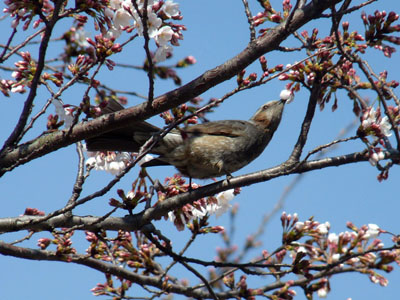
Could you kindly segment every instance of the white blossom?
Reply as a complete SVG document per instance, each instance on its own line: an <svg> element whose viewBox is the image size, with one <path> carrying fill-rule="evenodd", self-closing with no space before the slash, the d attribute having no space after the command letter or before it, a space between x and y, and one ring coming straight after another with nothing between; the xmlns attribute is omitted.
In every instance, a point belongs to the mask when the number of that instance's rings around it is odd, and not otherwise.
<svg viewBox="0 0 400 300"><path fill-rule="evenodd" d="M382 134L388 137L392 135L391 128L392 130L392 127L389 121L388 116L384 116L379 123L380 131L381 129Z"/></svg>
<svg viewBox="0 0 400 300"><path fill-rule="evenodd" d="M366 111L363 115L362 119L363 119L362 123L362 127L365 129L369 128L373 123L376 119L376 113L374 108L372 107Z"/></svg>
<svg viewBox="0 0 400 300"><path fill-rule="evenodd" d="M361 125L364 130L368 130L371 126L375 124L379 129L382 135L389 136L393 135L391 131L392 127L387 116L385 116L381 118L379 113L377 113L373 107L369 107L364 113L362 117L362 121Z"/></svg>
<svg viewBox="0 0 400 300"><path fill-rule="evenodd" d="M171 40L174 33L174 32L170 26L164 26L159 29L158 30L155 36L155 40L159 46L163 46L165 45Z"/></svg>
<svg viewBox="0 0 400 300"><path fill-rule="evenodd" d="M331 233L329 234L327 239L329 243L336 245L338 244L339 238L337 234L335 233Z"/></svg>
<svg viewBox="0 0 400 300"><path fill-rule="evenodd" d="M131 12L134 13L135 11L135 9L133 5L131 0L124 0L122 1L121 2L121 7L126 9L126 10Z"/></svg>
<svg viewBox="0 0 400 300"><path fill-rule="evenodd" d="M159 47L158 48L155 54L154 58L154 62L161 62L166 60L168 53L172 53L173 49L172 46L168 45L164 45Z"/></svg>
<svg viewBox="0 0 400 300"><path fill-rule="evenodd" d="M193 218L202 218L207 215L208 211L203 207L201 206L197 208L192 210L192 214Z"/></svg>
<svg viewBox="0 0 400 300"><path fill-rule="evenodd" d="M115 26L117 29L121 29L125 27L130 26L132 21L134 20L132 16L126 9L122 8L121 8L117 10L116 11L113 18L113 22Z"/></svg>
<svg viewBox="0 0 400 300"><path fill-rule="evenodd" d="M370 276L370 279L373 283L378 284L379 283L379 279L375 276Z"/></svg>
<svg viewBox="0 0 400 300"><path fill-rule="evenodd" d="M365 235L363 236L367 239L374 239L379 235L380 231L380 229L378 225L374 224L368 224L368 229Z"/></svg>
<svg viewBox="0 0 400 300"><path fill-rule="evenodd" d="M11 89L11 92L14 93L24 93L25 91L24 85L13 85Z"/></svg>
<svg viewBox="0 0 400 300"><path fill-rule="evenodd" d="M334 263L338 261L339 261L340 257L340 254L338 253L336 253L332 255L332 262Z"/></svg>
<svg viewBox="0 0 400 300"><path fill-rule="evenodd" d="M176 218L174 212L175 211L169 211L168 213L168 217L171 222L173 223L174 222Z"/></svg>
<svg viewBox="0 0 400 300"><path fill-rule="evenodd" d="M317 292L319 298L326 298L328 293L327 289L324 287L325 288L320 288Z"/></svg>
<svg viewBox="0 0 400 300"><path fill-rule="evenodd" d="M327 222L323 224L319 224L316 229L317 229L320 234L327 234L329 231L330 226L329 222Z"/></svg>
<svg viewBox="0 0 400 300"><path fill-rule="evenodd" d="M123 1L119 0L110 0L109 3L110 7L115 10L119 9L121 6L121 2Z"/></svg>
<svg viewBox="0 0 400 300"><path fill-rule="evenodd" d="M168 213L168 217L171 222L175 223L177 217L181 219L181 224L185 224L189 222L193 219L202 218L207 215L211 215L214 214L218 217L228 210L232 206L228 203L234 198L234 190L232 189L220 193L216 195L216 203L210 203L205 206L201 205L196 206L192 206L192 209L186 213L179 213L178 217L175 211L171 211ZM179 227L178 230L183 230L183 227ZM180 224L179 222L175 224Z"/></svg>
<svg viewBox="0 0 400 300"><path fill-rule="evenodd" d="M284 89L284 90L281 91L280 95L280 99L282 100L286 100L287 105L288 104L292 102L294 98L294 94L289 90Z"/></svg>
<svg viewBox="0 0 400 300"><path fill-rule="evenodd" d="M109 18L109 19L113 19L114 15L114 10L113 10L108 7L106 7L104 11L105 16Z"/></svg>
<svg viewBox="0 0 400 300"><path fill-rule="evenodd" d="M385 156L384 152L380 151L377 153L375 152L370 155L369 161L372 166L376 166L379 161L384 159L385 157Z"/></svg>
<svg viewBox="0 0 400 300"><path fill-rule="evenodd" d="M81 27L75 31L74 38L76 42L79 46L83 48L87 48L91 46L90 45L87 40L88 36L89 38L89 33L86 31Z"/></svg>
<svg viewBox="0 0 400 300"><path fill-rule="evenodd" d="M89 157L86 161L85 164L92 167L96 170L106 171L114 175L118 175L124 170L128 163L132 160L130 154L127 152L117 152L119 153L112 152L108 154L101 152L96 152L86 151Z"/></svg>
<svg viewBox="0 0 400 300"><path fill-rule="evenodd" d="M113 25L107 32L105 36L107 38L112 38L116 39L121 35L122 31L121 29L118 29Z"/></svg>
<svg viewBox="0 0 400 300"><path fill-rule="evenodd" d="M305 226L304 222L301 222L299 221L295 223L294 228L298 231L299 231L303 230Z"/></svg>
<svg viewBox="0 0 400 300"><path fill-rule="evenodd" d="M62 102L60 100L56 99L55 98L52 102L55 107L56 113L59 117L60 119L64 121L64 124L66 128L68 128L72 125L73 119L72 110L69 108L64 106Z"/></svg>
<svg viewBox="0 0 400 300"><path fill-rule="evenodd" d="M218 193L216 197L216 198L218 202L218 206L219 206L215 211L216 216L218 217L222 215L224 213L231 207L230 202L234 197L234 190L232 189Z"/></svg>
<svg viewBox="0 0 400 300"><path fill-rule="evenodd" d="M170 0L167 0L163 5L161 8L161 9L168 18L174 17L179 15L179 4L174 2Z"/></svg>
<svg viewBox="0 0 400 300"><path fill-rule="evenodd" d="M158 29L161 25L162 24L162 20L153 12L152 13L151 7L149 11L148 9L147 22L148 35L151 39L155 37L158 31ZM142 21L140 18L136 18L135 26L137 29L139 35L143 37L143 26Z"/></svg>

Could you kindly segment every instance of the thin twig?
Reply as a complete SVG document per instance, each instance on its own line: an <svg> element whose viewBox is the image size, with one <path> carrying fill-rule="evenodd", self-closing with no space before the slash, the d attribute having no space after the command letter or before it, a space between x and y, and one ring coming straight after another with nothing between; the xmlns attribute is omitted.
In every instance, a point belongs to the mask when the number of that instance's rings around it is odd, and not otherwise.
<svg viewBox="0 0 400 300"><path fill-rule="evenodd" d="M83 153L83 147L81 142L77 142L79 143L76 143L76 149L78 156L79 160L78 165L78 170L76 179L73 187L73 191L71 196L67 203L67 205L72 205L79 197L82 191L82 188L85 180L84 171L85 163L85 159ZM70 212L72 216L72 210L68 211Z"/></svg>
<svg viewBox="0 0 400 300"><path fill-rule="evenodd" d="M147 6L148 0L144 0L143 8L143 14L140 10L136 1L132 1L132 3L142 22L143 30L143 35L145 40L144 47L145 50L148 63L148 70L147 74L149 82L148 101L148 103L152 103L152 102L154 98L154 85L153 68L154 70L153 60L149 47L150 38L148 32L148 22Z"/></svg>
<svg viewBox="0 0 400 300"><path fill-rule="evenodd" d="M7 48L10 49L12 50L7 54L4 55L0 61L0 62L4 62L5 61L11 56L26 45L34 38L45 31L46 29L46 27L44 27L42 28L33 34L27 37L23 42L16 46L12 47L7 46L5 45L1 45L1 47L5 48L5 51Z"/></svg>
<svg viewBox="0 0 400 300"><path fill-rule="evenodd" d="M15 128L7 139L0 151L0 155L10 147L14 145L20 141L22 137L21 135L27 122L28 118L31 113L33 102L36 97L37 89L40 82L40 78L44 67L45 58L50 38L54 27L59 18L59 13L62 7L63 0L57 0L54 7L53 14L50 20L45 28L45 32L40 45L39 50L39 57L35 73L32 80L29 94L25 102L24 107L19 119Z"/></svg>
<svg viewBox="0 0 400 300"><path fill-rule="evenodd" d="M360 10L360 8L364 7L371 4L372 3L377 1L379 0L368 0L358 5L351 7L351 8L339 11L339 14L342 15L351 13L354 11ZM332 16L332 14L321 14L321 18L331 18Z"/></svg>
<svg viewBox="0 0 400 300"><path fill-rule="evenodd" d="M250 37L250 41L251 41L255 40L256 36L256 34L253 21L253 17L248 4L247 0L242 0L242 2L244 6L245 11L248 23L249 23Z"/></svg>
<svg viewBox="0 0 400 300"><path fill-rule="evenodd" d="M0 63L4 62L4 57L7 51L8 48L9 50L9 47L17 31L16 27L15 29L14 27L13 31L10 36L8 40L6 45L4 47L3 51L0 55Z"/></svg>

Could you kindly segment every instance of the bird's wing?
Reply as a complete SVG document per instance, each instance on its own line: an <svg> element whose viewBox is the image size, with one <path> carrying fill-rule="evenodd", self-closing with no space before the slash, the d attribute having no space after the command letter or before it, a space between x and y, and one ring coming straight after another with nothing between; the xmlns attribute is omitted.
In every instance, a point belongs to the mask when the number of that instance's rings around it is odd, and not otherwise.
<svg viewBox="0 0 400 300"><path fill-rule="evenodd" d="M237 137L242 136L244 132L248 129L249 125L254 126L250 122L238 120L225 120L223 121L215 121L191 126L184 129L184 132L194 135L199 135L203 134L212 135L218 135L232 137Z"/></svg>
<svg viewBox="0 0 400 300"><path fill-rule="evenodd" d="M168 153L175 150L175 148L183 144L183 139L181 135L178 131L172 131L167 134L152 148L151 153L163 155L162 154ZM147 132L146 132L136 131L133 136L133 140L139 144L142 145L152 136Z"/></svg>

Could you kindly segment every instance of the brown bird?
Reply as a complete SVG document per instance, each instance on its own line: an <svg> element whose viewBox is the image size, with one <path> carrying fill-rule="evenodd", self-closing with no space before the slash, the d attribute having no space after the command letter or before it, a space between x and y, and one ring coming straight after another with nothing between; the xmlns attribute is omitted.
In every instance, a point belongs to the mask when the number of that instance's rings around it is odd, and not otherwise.
<svg viewBox="0 0 400 300"><path fill-rule="evenodd" d="M261 106L253 116L248 121L238 120L232 120L214 121L187 127L179 130L174 129L161 139L150 152L159 156L143 164L143 167L163 165L173 165L182 175L192 178L206 179L225 175L229 176L234 172L247 165L261 154L272 138L280 123L286 99L269 102ZM86 144L89 151L121 151L138 152L141 146L153 135L158 133L161 129L146 122L139 122L86 140ZM107 106L103 113L115 112L124 108L118 103L112 100Z"/></svg>

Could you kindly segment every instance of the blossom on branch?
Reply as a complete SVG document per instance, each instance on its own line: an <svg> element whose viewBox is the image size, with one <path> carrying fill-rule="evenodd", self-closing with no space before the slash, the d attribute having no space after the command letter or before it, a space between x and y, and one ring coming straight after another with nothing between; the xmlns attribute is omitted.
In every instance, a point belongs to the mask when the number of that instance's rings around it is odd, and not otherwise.
<svg viewBox="0 0 400 300"><path fill-rule="evenodd" d="M132 160L131 155L127 152L99 152L101 151L95 152L87 151L89 158L85 161L86 166L94 168L96 170L105 171L110 173L113 175L117 175L121 173Z"/></svg>
<svg viewBox="0 0 400 300"><path fill-rule="evenodd" d="M74 109L67 105L64 105L60 100L56 99L55 98L52 102L55 107L56 111L56 113L59 117L60 119L64 121L64 124L66 128L68 128L72 125L73 121L73 111Z"/></svg>
<svg viewBox="0 0 400 300"><path fill-rule="evenodd" d="M362 132L366 135L372 135L381 138L384 136L391 136L391 131L392 127L387 116L381 117L381 112L379 108L375 111L374 107L368 107L364 112L361 118L361 125L359 129Z"/></svg>
<svg viewBox="0 0 400 300"><path fill-rule="evenodd" d="M164 14L169 18L175 17L179 15L180 14L179 9L179 4L174 2L170 0L168 0L162 5L161 9Z"/></svg>

